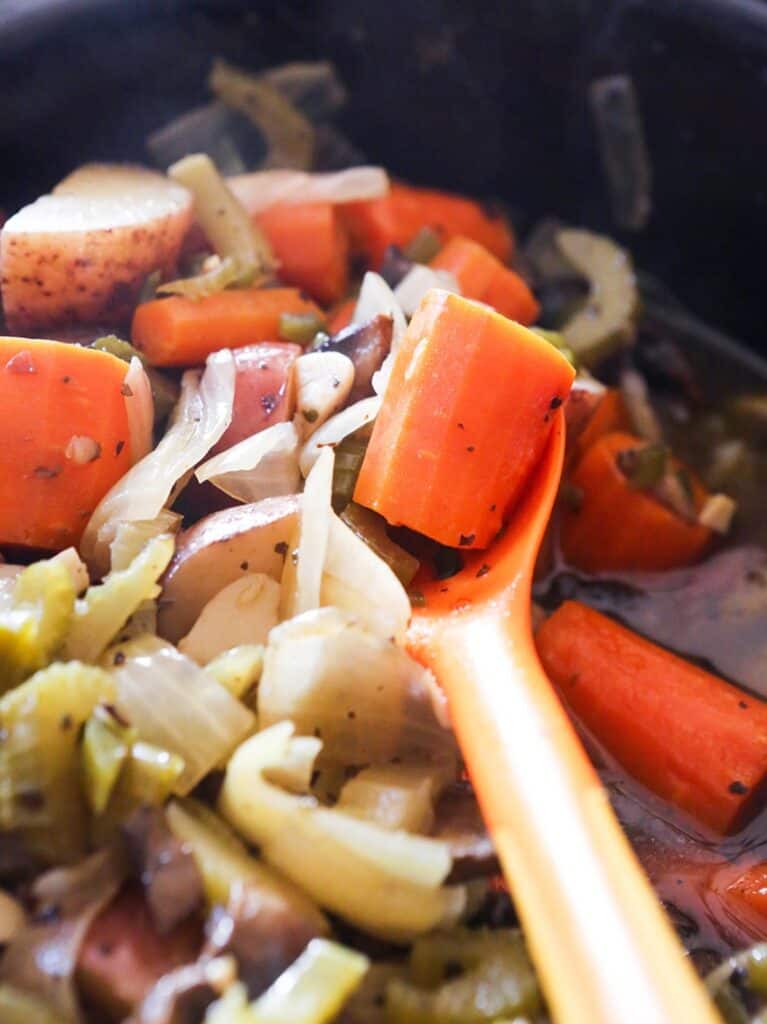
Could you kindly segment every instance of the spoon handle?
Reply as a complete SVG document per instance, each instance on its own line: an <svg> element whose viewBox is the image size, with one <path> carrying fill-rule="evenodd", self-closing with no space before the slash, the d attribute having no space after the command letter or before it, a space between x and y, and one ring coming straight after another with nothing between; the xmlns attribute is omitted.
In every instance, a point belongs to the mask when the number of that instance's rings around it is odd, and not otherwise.
<svg viewBox="0 0 767 1024"><path fill-rule="evenodd" d="M432 638L432 666L447 694L458 739L502 864L554 1019L560 1024L714 1024L720 1021L613 813L606 794L537 658L528 621L495 604L468 616L457 617Z"/></svg>

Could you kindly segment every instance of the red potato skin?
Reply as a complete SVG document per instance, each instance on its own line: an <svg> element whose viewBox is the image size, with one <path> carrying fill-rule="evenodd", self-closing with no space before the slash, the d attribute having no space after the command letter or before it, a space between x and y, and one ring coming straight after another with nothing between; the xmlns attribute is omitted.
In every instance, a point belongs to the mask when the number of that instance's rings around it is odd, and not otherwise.
<svg viewBox="0 0 767 1024"><path fill-rule="evenodd" d="M120 324L129 318L145 278L158 268L164 276L171 276L175 268L183 238L191 220L191 208L186 211L176 211L146 226L119 227L110 230L58 233L10 233L5 228L0 235L0 281L5 319L9 329L18 333L38 331L61 325L104 322Z"/></svg>
<svg viewBox="0 0 767 1024"><path fill-rule="evenodd" d="M235 390L231 423L212 451L213 454L226 450L241 441L277 423L286 421L292 417L295 407L295 382L293 368L295 361L302 352L301 346L285 342L265 342L238 349L233 352L236 367Z"/></svg>
<svg viewBox="0 0 767 1024"><path fill-rule="evenodd" d="M201 921L190 918L162 937L155 929L139 887L129 886L124 889L110 905L97 916L87 933L78 957L76 979L84 1000L115 1022L122 1021L143 999L156 982L165 974L196 959L201 949L203 938Z"/></svg>

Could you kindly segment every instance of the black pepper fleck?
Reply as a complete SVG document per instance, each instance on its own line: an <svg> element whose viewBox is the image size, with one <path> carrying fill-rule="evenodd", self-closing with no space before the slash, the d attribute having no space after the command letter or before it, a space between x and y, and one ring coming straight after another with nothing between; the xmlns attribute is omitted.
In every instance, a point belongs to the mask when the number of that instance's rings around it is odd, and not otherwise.
<svg viewBox="0 0 767 1024"><path fill-rule="evenodd" d="M472 453L476 450L474 445L468 445L466 449L467 452Z"/></svg>
<svg viewBox="0 0 767 1024"><path fill-rule="evenodd" d="M132 397L134 393L130 385L124 383L121 387L121 394L125 397Z"/></svg>
<svg viewBox="0 0 767 1024"><path fill-rule="evenodd" d="M125 440L119 440L115 446L115 456L119 456L124 448L125 444Z"/></svg>
<svg viewBox="0 0 767 1024"><path fill-rule="evenodd" d="M484 576L489 572L491 567L487 563L483 563L477 571L475 577L480 578Z"/></svg>
<svg viewBox="0 0 767 1024"><path fill-rule="evenodd" d="M729 792L738 795L743 795L747 793L749 789L749 787L739 780L734 780L728 787Z"/></svg>
<svg viewBox="0 0 767 1024"><path fill-rule="evenodd" d="M470 546L474 541L476 535L473 533L465 535L460 533L459 542L459 546Z"/></svg>
<svg viewBox="0 0 767 1024"><path fill-rule="evenodd" d="M274 551L278 554L284 556L287 554L288 548L288 544L284 541L280 541L274 545Z"/></svg>
<svg viewBox="0 0 767 1024"><path fill-rule="evenodd" d="M118 651L114 656L113 660L113 664L117 666L124 664L125 660L125 656L122 651Z"/></svg>
<svg viewBox="0 0 767 1024"><path fill-rule="evenodd" d="M553 411L562 405L562 400L559 396L555 396L551 399L549 408Z"/></svg>
<svg viewBox="0 0 767 1024"><path fill-rule="evenodd" d="M247 560L240 563L240 569L244 572L248 570L249 566L249 564Z"/></svg>

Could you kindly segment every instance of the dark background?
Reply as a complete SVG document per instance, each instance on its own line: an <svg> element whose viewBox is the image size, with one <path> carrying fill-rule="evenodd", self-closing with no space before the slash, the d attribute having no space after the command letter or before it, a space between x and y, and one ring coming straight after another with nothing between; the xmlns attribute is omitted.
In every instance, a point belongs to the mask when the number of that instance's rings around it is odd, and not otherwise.
<svg viewBox="0 0 767 1024"><path fill-rule="evenodd" d="M145 159L144 136L179 112L206 100L205 77L214 53L251 67L324 56L335 61L352 94L342 125L369 158L410 179L504 199L531 218L546 213L606 229L629 242L641 265L657 274L696 312L764 351L765 239L767 235L767 7L759 0L490 0L478 4L462 0L336 0L266 3L223 0L0 0L0 205L10 210L45 191L69 169L88 159ZM585 94L590 80L612 72L629 72L638 91L653 167L654 213L644 232L620 236L612 222Z"/></svg>

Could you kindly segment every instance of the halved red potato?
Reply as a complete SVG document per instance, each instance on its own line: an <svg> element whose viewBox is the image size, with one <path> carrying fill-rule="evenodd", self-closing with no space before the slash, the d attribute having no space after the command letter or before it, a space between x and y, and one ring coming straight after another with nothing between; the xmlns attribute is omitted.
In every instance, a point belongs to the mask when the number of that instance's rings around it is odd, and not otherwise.
<svg viewBox="0 0 767 1024"><path fill-rule="evenodd" d="M160 174L144 168L121 165L85 165L54 188L54 194L43 196L10 217L0 232L0 281L5 319L11 330L31 332L66 324L103 322L118 323L129 315L146 276L158 269L165 275L173 272L184 236L192 220L192 199L188 191Z"/></svg>
<svg viewBox="0 0 767 1024"><path fill-rule="evenodd" d="M276 423L286 421L292 417L295 405L295 387L293 365L303 350L299 345L285 342L264 342L237 349L233 352L236 370L234 403L231 423L212 451L211 455L223 451L252 435Z"/></svg>
<svg viewBox="0 0 767 1024"><path fill-rule="evenodd" d="M158 633L175 643L189 632L206 604L227 585L249 573L263 573L277 580L281 577L283 563L298 516L300 496L291 495L272 498L215 512L178 535L175 554L161 582L163 587L158 616Z"/></svg>

